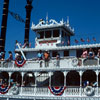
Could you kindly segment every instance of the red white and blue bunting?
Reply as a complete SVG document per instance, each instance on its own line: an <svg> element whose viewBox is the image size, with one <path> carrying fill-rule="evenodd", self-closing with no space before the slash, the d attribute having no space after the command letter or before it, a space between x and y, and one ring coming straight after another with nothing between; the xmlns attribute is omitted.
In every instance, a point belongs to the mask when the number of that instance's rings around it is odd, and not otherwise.
<svg viewBox="0 0 100 100"><path fill-rule="evenodd" d="M0 94L4 94L7 93L10 88L10 86L6 86L0 85Z"/></svg>
<svg viewBox="0 0 100 100"><path fill-rule="evenodd" d="M49 87L50 92L54 95L55 95L59 96L63 94L63 93L66 88L67 87L61 86L56 86L54 87Z"/></svg>
<svg viewBox="0 0 100 100"><path fill-rule="evenodd" d="M15 64L19 67L22 67L26 62L26 60L22 59L23 60L18 61L20 60L15 60Z"/></svg>

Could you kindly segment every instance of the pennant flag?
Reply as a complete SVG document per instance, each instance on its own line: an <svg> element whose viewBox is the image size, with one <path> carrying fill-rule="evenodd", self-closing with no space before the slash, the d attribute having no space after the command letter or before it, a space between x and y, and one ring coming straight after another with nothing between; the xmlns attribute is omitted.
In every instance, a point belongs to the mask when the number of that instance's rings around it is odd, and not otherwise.
<svg viewBox="0 0 100 100"><path fill-rule="evenodd" d="M91 39L87 38L87 42L90 42L90 40Z"/></svg>
<svg viewBox="0 0 100 100"><path fill-rule="evenodd" d="M97 38L93 37L93 40L96 41L96 39Z"/></svg>
<svg viewBox="0 0 100 100"><path fill-rule="evenodd" d="M75 39L75 43L78 43L79 41Z"/></svg>
<svg viewBox="0 0 100 100"><path fill-rule="evenodd" d="M85 42L85 41L82 37L81 40L80 38L81 42Z"/></svg>
<svg viewBox="0 0 100 100"><path fill-rule="evenodd" d="M57 95L58 96L62 95L64 91L66 88L67 87L61 86L56 86L54 87L48 87L50 91L53 95Z"/></svg>
<svg viewBox="0 0 100 100"><path fill-rule="evenodd" d="M7 93L10 88L10 86L0 85L0 94L4 94Z"/></svg>

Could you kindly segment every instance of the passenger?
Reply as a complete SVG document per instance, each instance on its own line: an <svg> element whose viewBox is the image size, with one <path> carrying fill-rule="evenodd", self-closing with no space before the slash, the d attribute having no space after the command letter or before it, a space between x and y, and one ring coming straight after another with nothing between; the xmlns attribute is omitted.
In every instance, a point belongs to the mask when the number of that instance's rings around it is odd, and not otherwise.
<svg viewBox="0 0 100 100"><path fill-rule="evenodd" d="M43 58L43 54L41 50L39 51L37 56L38 60L42 60Z"/></svg>
<svg viewBox="0 0 100 100"><path fill-rule="evenodd" d="M15 60L19 60L20 54L15 51Z"/></svg>
<svg viewBox="0 0 100 100"><path fill-rule="evenodd" d="M95 57L95 55L92 48L89 49L88 58L90 58L90 59Z"/></svg>
<svg viewBox="0 0 100 100"><path fill-rule="evenodd" d="M57 60L56 65L58 68L60 65L60 54L58 52L56 56L56 62Z"/></svg>
<svg viewBox="0 0 100 100"><path fill-rule="evenodd" d="M39 59L40 67L42 67L42 61L41 61L43 58L43 54L41 50L40 50L37 55L38 61Z"/></svg>
<svg viewBox="0 0 100 100"><path fill-rule="evenodd" d="M88 53L87 48L86 50L84 47L83 52L81 56L83 58L87 58Z"/></svg>
<svg viewBox="0 0 100 100"><path fill-rule="evenodd" d="M9 56L7 60L5 61L9 61L13 60L13 56L11 51L9 51Z"/></svg>
<svg viewBox="0 0 100 100"><path fill-rule="evenodd" d="M100 58L100 49L98 49L97 57Z"/></svg>
<svg viewBox="0 0 100 100"><path fill-rule="evenodd" d="M45 66L46 67L50 66L49 65L49 59L50 55L48 51L46 50L44 53Z"/></svg>
<svg viewBox="0 0 100 100"><path fill-rule="evenodd" d="M2 55L1 61L4 61L5 59L5 51L3 52L1 52L1 57Z"/></svg>

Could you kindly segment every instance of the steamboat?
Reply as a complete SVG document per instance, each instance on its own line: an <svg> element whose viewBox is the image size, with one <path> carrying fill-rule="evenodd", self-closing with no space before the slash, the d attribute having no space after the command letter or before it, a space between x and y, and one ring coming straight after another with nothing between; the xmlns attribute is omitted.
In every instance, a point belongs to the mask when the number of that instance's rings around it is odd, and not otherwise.
<svg viewBox="0 0 100 100"><path fill-rule="evenodd" d="M35 41L35 48L30 48L28 42L26 46L22 47L20 45L18 41L16 41L17 48L15 50L17 57L15 60L6 61L1 59L0 64L0 100L99 100L100 98L100 61L99 56L96 56L97 51L100 51L100 43L90 44L74 45L74 46L70 44L70 40L71 36L74 36L74 30L70 27L69 22L70 21L64 22L62 19L59 23L53 19L48 20L48 17L46 17L46 20L40 20L40 22L36 25L32 22L31 30L35 32L36 36ZM29 35L28 37L29 30L30 14L31 13L27 13L27 18L25 30L25 43L29 41ZM5 46L4 42L5 36L1 34L0 45L1 50L4 50L4 46ZM26 7L27 10L31 12L32 7L31 4L31 0L27 0L27 3L29 3ZM7 3L4 3L5 7L8 7L7 4L9 0L3 0ZM7 18L7 10L3 12L6 13L6 17L3 19ZM6 26L6 22L4 21L2 25ZM81 53L85 51L83 50L87 50L83 55ZM1 27L3 31L5 27ZM90 55L87 53L90 52Z"/></svg>

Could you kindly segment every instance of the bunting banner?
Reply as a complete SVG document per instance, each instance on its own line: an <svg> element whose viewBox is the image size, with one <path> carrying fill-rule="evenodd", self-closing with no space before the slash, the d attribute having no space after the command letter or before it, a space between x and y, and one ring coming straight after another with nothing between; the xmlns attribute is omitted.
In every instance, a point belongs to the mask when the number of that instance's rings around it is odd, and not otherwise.
<svg viewBox="0 0 100 100"><path fill-rule="evenodd" d="M0 85L0 94L4 94L7 93L10 88L10 86L8 86Z"/></svg>
<svg viewBox="0 0 100 100"><path fill-rule="evenodd" d="M15 60L15 64L19 67L22 67L26 62L26 60L22 59L23 60L18 61L20 60Z"/></svg>
<svg viewBox="0 0 100 100"><path fill-rule="evenodd" d="M67 87L61 86L56 86L54 87L48 87L50 91L53 95L57 95L58 96L62 95L64 91L66 88Z"/></svg>

